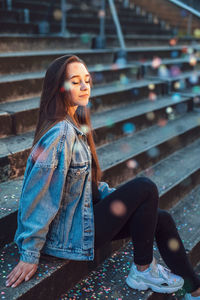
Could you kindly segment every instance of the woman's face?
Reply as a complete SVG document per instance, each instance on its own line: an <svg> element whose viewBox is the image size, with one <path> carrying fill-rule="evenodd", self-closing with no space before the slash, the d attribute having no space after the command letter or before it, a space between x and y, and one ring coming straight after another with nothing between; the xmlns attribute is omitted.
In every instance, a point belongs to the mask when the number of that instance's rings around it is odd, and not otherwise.
<svg viewBox="0 0 200 300"><path fill-rule="evenodd" d="M78 62L74 62L67 65L67 81L66 86L67 84L67 89L69 89L71 95L71 99L72 103L69 104L72 106L76 106L76 109L79 105L82 106L86 106L88 103L90 95L90 76L86 68L82 63Z"/></svg>

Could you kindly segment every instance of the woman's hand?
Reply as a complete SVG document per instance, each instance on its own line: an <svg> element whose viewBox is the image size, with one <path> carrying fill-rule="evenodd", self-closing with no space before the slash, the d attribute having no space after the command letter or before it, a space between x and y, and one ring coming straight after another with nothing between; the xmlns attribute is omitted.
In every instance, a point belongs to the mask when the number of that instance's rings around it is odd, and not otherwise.
<svg viewBox="0 0 200 300"><path fill-rule="evenodd" d="M38 264L34 264L28 263L21 261L19 261L19 262L17 265L11 272L7 277L6 286L16 287L17 286L25 279L25 281L27 281L34 275L37 270L38 266Z"/></svg>

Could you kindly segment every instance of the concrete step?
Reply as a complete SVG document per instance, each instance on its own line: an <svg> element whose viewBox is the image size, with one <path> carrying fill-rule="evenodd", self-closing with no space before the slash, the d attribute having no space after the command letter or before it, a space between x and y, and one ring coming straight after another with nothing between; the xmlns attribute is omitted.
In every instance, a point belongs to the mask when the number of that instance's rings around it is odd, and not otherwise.
<svg viewBox="0 0 200 300"><path fill-rule="evenodd" d="M25 166L25 162L28 156L28 153L32 143L32 132L28 132L21 135L7 137L0 140L1 144L1 161L0 166L2 169L2 173L0 179L1 182L9 179L7 178L14 178L23 174ZM138 83L134 83L120 86L121 85L113 86L115 85L106 86L102 89L97 89L93 90L92 95L96 100L92 106L93 110L104 112L109 109L113 109L121 106L121 98L123 94L125 100L123 102L124 105L137 100L137 97L140 100L148 97L149 91L148 84L153 83L146 81L139 81ZM161 95L162 88L162 84L158 82L153 82L155 85L155 92L157 95ZM11 123L15 127L16 125L20 126L19 121ZM20 113L18 118L16 114L16 120L20 118ZM34 108L31 113L35 113ZM12 157L11 151L14 155ZM1 124L4 122L2 120Z"/></svg>
<svg viewBox="0 0 200 300"><path fill-rule="evenodd" d="M96 35L86 34L80 35L71 34L69 38L64 38L57 35L52 34L47 36L43 36L35 34L30 35L22 34L7 34L3 33L5 34L0 34L1 43L0 44L0 53L7 52L11 52L22 51L46 50L67 49L86 49L91 48L91 44L92 38ZM131 35L126 35L124 36L127 47L140 46L155 46L162 45L169 46L169 43L172 38L172 35L158 35L160 36L152 35L145 35L147 34L139 35L133 34ZM175 41L176 44L186 46L191 44L191 47L198 44L199 39L188 37L177 37L177 42ZM116 35L106 35L106 43L107 47L119 47L119 42Z"/></svg>
<svg viewBox="0 0 200 300"><path fill-rule="evenodd" d="M34 130L37 119L40 98L36 97L37 98L30 98L13 102L4 103L0 104L0 136L5 137L9 135L18 134L32 130ZM149 99L142 101L141 100L136 103L135 102L131 103L131 98L130 100L130 104L125 104L124 109L120 106L115 109L108 108L110 110L97 113L99 120L101 119L101 115L106 115L109 124L109 120L115 123L117 120L113 115L112 111L116 112L117 118L119 118L119 114L124 116L124 121L129 114L129 108L131 111L131 115L135 110L134 105L140 107L141 113L143 108L145 113L147 113L147 110L161 108L161 101L164 108L167 105L176 106L177 102L175 98L177 96L171 96L159 97L161 95L153 94L155 97L154 102L151 98L151 94L149 93ZM178 106L183 101L188 101L188 104L191 108L194 104L188 93L188 97L178 97ZM109 131L113 129L113 123L110 130L109 125L106 131L102 127L107 127L105 122L104 126L101 125L103 131L102 137L106 138L107 135L110 136ZM113 137L121 134L121 130L117 131L115 127L115 134L113 134ZM101 144L104 139L96 139L96 144ZM154 107L149 107L150 103L152 103ZM90 103L92 104L93 100L96 101L92 98ZM95 109L93 109L93 114L95 113ZM101 124L101 120L97 123ZM108 129L108 131L106 135L105 133ZM121 114L120 111L124 112ZM97 101L99 101L98 97ZM141 106L144 105L144 107Z"/></svg>
<svg viewBox="0 0 200 300"><path fill-rule="evenodd" d="M0 53L0 75L9 74L16 74L24 72L33 72L44 71L52 61L56 58L66 54L72 54L72 49L51 50L47 50L33 51L24 51L6 52ZM181 58L187 46L179 45L173 47L165 45L166 46L157 46L135 47L127 48L127 62L141 60L151 59L155 56L159 56L161 58L173 58L174 53L176 52L176 58ZM120 49L116 47L112 49L81 49L77 50L73 49L73 54L80 56L89 66L99 64L110 64L114 63L117 53ZM190 48L195 51L199 50L199 46L196 45Z"/></svg>
<svg viewBox="0 0 200 300"><path fill-rule="evenodd" d="M100 160L100 165L103 172L103 179L112 186L116 186L138 174L143 170L151 167L151 176L158 176L160 166L166 169L166 174L161 173L159 185L163 189L160 189L160 194L164 193L163 200L160 205L167 207L171 206L173 201L178 201L177 194L184 193L188 188L189 190L200 177L198 158L199 153L200 133L199 129L200 123L200 114L195 112L189 112L181 117L167 122L166 126L162 126L154 125L138 132L129 134L115 141L108 143L97 148L97 153ZM1 144L1 173L5 182L0 183L1 195L1 206L2 210L0 235L1 239L1 245L12 241L16 224L13 223L16 217L20 189L22 185L22 177L12 180L5 178L12 171L18 171L17 177L23 175L33 138L33 131L16 137L12 139L12 143ZM179 172L181 168L170 170L171 167L177 165L180 161L186 159L189 165ZM181 192L179 191L182 181L191 176L193 176L194 181L187 186L182 185ZM134 169L128 167L128 162L133 160L137 162L137 167ZM166 176L171 176L170 181ZM6 225L11 223L13 227ZM161 165L157 162L162 160ZM175 184L172 184L174 180Z"/></svg>
<svg viewBox="0 0 200 300"><path fill-rule="evenodd" d="M20 15L18 11L11 11L5 10L0 8L0 19L2 23L2 21L7 22L12 22L14 20L16 22L20 20Z"/></svg>
<svg viewBox="0 0 200 300"><path fill-rule="evenodd" d="M2 262L1 290L6 299L24 299L29 300L34 298L36 294L38 300L43 299L48 291L48 299L53 300L58 299L62 293L64 293L75 285L80 280L90 272L95 270L95 268L107 258L112 255L111 262L117 253L112 253L117 250L129 240L129 238L123 240L113 241L96 250L95 256L95 260L91 262L81 262L57 259L49 256L42 256L38 270L34 277L29 282L24 282L18 287L14 289L5 287L5 278L7 274L14 266L18 260L18 252L15 245L6 245L1 251ZM165 178L164 182L168 184L172 189L181 183L185 184L184 180L194 172L199 169L198 162L200 139L190 145L176 152L168 158L160 161L158 170L154 174L154 179L158 187L161 204L167 202L162 200L167 190L163 185L161 178ZM189 196L191 200L180 201L180 206L173 211L172 214L181 225L185 223L185 213L188 212L194 216L186 220L188 224L182 232L182 236L187 249L192 252L199 247L199 237L197 241L197 233L199 229L199 209L198 211L199 201L199 184L195 184L198 188L194 196L193 191L191 191L192 185L190 189L191 194ZM131 247L130 242L125 251L126 257L130 261L131 254L129 250ZM123 292L134 297L134 292L127 287ZM127 269L124 269L127 277L127 272L130 267L127 260L121 262L127 262ZM180 173L180 159L183 159L184 164ZM196 255L197 251L195 251L195 259L199 261L200 257ZM95 288L98 292L98 281L95 280L96 283ZM116 284L113 276L110 284ZM188 228L194 228L189 232L190 237L188 239ZM139 292L137 293L135 299L138 299ZM172 198L171 202L176 202ZM170 203L166 203L168 208ZM103 284L100 288L104 288ZM179 216L178 221L176 216ZM103 282L103 277L100 281ZM49 289L50 285L53 288ZM177 169L177 163L179 166ZM186 207L189 203L190 205Z"/></svg>
<svg viewBox="0 0 200 300"><path fill-rule="evenodd" d="M100 264L96 269L91 272L74 286L63 294L59 299L62 300L73 299L74 296L77 299L120 299L127 300L131 299L135 300L142 299L159 299L161 300L168 299L166 295L159 293L154 293L149 289L146 291L139 291L129 288L125 282L125 280L129 273L133 261L134 253L131 237L128 242L117 251ZM196 256L198 247L200 246L200 242L199 238L200 230L199 206L200 200L200 185L199 185L179 201L179 203L169 210L170 213L175 221L187 253L195 269L196 273L200 275L200 268L197 264L199 261ZM156 242L154 242L154 256L158 263L168 268L159 253ZM184 288L174 294L184 294ZM172 298L172 293L170 299L180 299L178 298Z"/></svg>
<svg viewBox="0 0 200 300"><path fill-rule="evenodd" d="M21 34L0 34L1 43L0 44L0 53L7 52L19 51L25 51L44 50L68 49L90 49L91 45L92 35L70 35L70 37L66 38L59 36L52 35L48 36L31 35Z"/></svg>
<svg viewBox="0 0 200 300"><path fill-rule="evenodd" d="M141 58L140 61L136 61L130 62L125 66L119 66L114 70L115 65L96 65L96 67L90 67L89 70L92 76L94 85L98 87L103 85L112 81L117 81L121 82L126 75L127 82L148 75L159 76L160 68L152 68L152 61L146 61L146 58ZM25 73L5 76L0 76L0 87L2 91L1 95L0 102L12 101L16 99L22 99L26 97L31 97L36 96L41 93L43 79L46 72L37 72L29 73ZM172 68L177 67L179 72L196 70L199 69L199 65L200 58L197 58L197 64L194 66L191 65L189 56L184 58L166 59L162 59L161 65L163 65L173 72ZM148 49L150 54L144 53L144 55L148 56L152 55L150 49ZM131 52L128 59L131 59L132 53ZM171 52L172 56L175 52ZM137 52L135 56L139 53ZM178 55L178 52L175 54ZM139 54L142 56L142 53Z"/></svg>
<svg viewBox="0 0 200 300"><path fill-rule="evenodd" d="M15 74L23 72L35 72L42 71L46 70L50 63L55 59L63 55L72 54L71 48L63 50L34 51L3 53L0 54L0 64L1 74ZM73 50L73 54L80 56L89 66L96 64L112 64L114 60L114 53L118 50L104 49L100 50L84 49L80 49L78 50Z"/></svg>
<svg viewBox="0 0 200 300"><path fill-rule="evenodd" d="M26 73L4 76L0 76L0 88L4 92L2 93L0 102L11 101L15 99L21 99L25 97L29 97L30 94L32 97L41 93L43 80L46 72L34 72L30 73ZM123 80L122 76L126 76L127 81L131 81L135 80L138 72L138 67L135 66L135 64L128 64L125 66L119 66L114 69L114 65L105 65L97 65L93 67L88 67L92 78L93 83L97 88L103 86L107 83L123 82L121 81Z"/></svg>
<svg viewBox="0 0 200 300"><path fill-rule="evenodd" d="M18 22L15 22L14 20L11 22L5 21L1 21L0 24L0 33L24 33L29 34L27 33L34 34L38 33L38 25L36 24L31 23L27 24Z"/></svg>

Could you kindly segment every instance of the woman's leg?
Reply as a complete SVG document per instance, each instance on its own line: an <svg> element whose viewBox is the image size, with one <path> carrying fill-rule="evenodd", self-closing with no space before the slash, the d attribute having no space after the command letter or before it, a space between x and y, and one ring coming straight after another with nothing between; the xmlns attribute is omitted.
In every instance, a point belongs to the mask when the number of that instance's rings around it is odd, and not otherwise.
<svg viewBox="0 0 200 300"><path fill-rule="evenodd" d="M155 234L156 242L160 253L163 259L172 272L182 277L185 281L184 286L185 290L189 293L194 291L200 287L200 278L196 275L190 262L185 251L185 249L181 239L177 230L176 225L172 217L168 211L159 209L158 212L158 219Z"/></svg>
<svg viewBox="0 0 200 300"><path fill-rule="evenodd" d="M151 264L153 257L153 244L157 219L158 199L159 199L157 187L148 177L137 177L122 186L95 205L94 206L95 239L95 247L98 247L111 240L116 236L128 221L130 222L130 232L134 246L134 262L139 265Z"/></svg>

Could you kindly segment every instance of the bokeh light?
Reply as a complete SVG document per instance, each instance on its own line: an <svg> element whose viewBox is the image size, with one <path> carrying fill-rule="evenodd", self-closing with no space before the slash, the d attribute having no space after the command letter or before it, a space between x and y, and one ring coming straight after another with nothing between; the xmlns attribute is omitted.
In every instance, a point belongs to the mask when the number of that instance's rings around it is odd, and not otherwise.
<svg viewBox="0 0 200 300"><path fill-rule="evenodd" d="M59 9L55 9L53 12L53 16L56 21L60 21L62 18L62 11Z"/></svg>
<svg viewBox="0 0 200 300"><path fill-rule="evenodd" d="M152 68L156 69L157 68L161 65L162 61L162 59L158 57L155 57L152 61Z"/></svg>
<svg viewBox="0 0 200 300"><path fill-rule="evenodd" d="M157 123L157 124L159 127L163 127L166 126L166 125L168 121L168 120L164 118L160 118Z"/></svg>
<svg viewBox="0 0 200 300"><path fill-rule="evenodd" d="M159 156L160 152L160 150L156 147L154 147L150 149L147 151L148 156L152 158L154 158L158 156Z"/></svg>
<svg viewBox="0 0 200 300"><path fill-rule="evenodd" d="M160 67L158 69L158 73L159 77L163 78L167 78L169 76L169 72L168 68L164 65L160 65Z"/></svg>
<svg viewBox="0 0 200 300"><path fill-rule="evenodd" d="M148 100L154 101L158 98L157 97L156 93L152 92L150 92L148 98L150 99Z"/></svg>
<svg viewBox="0 0 200 300"><path fill-rule="evenodd" d="M98 17L100 18L104 18L105 16L105 10L102 10L102 9L98 11Z"/></svg>
<svg viewBox="0 0 200 300"><path fill-rule="evenodd" d="M175 46L177 43L177 39L173 38L171 39L170 39L169 43L171 46Z"/></svg>
<svg viewBox="0 0 200 300"><path fill-rule="evenodd" d="M106 119L106 126L109 127L113 127L115 123L112 118L111 119L110 117Z"/></svg>
<svg viewBox="0 0 200 300"><path fill-rule="evenodd" d="M175 102L177 102L181 100L181 95L178 93L174 93L172 96L172 100Z"/></svg>
<svg viewBox="0 0 200 300"><path fill-rule="evenodd" d="M82 132L86 134L90 131L90 130L89 126L85 125L82 125L81 128Z"/></svg>
<svg viewBox="0 0 200 300"><path fill-rule="evenodd" d="M150 90L154 90L155 88L155 84L149 84L148 87Z"/></svg>
<svg viewBox="0 0 200 300"><path fill-rule="evenodd" d="M129 169L136 169L138 166L138 164L136 160L132 159L131 159L127 161L126 164Z"/></svg>
<svg viewBox="0 0 200 300"><path fill-rule="evenodd" d="M168 240L168 246L170 250L175 252L179 250L180 247L179 242L177 239L173 238L172 238Z"/></svg>
<svg viewBox="0 0 200 300"><path fill-rule="evenodd" d="M170 67L170 75L173 77L177 76L181 74L181 71L179 67L180 66L174 65Z"/></svg>
<svg viewBox="0 0 200 300"><path fill-rule="evenodd" d="M153 112L149 112L146 114L146 118L151 121L154 119L155 119L155 113Z"/></svg>
<svg viewBox="0 0 200 300"><path fill-rule="evenodd" d="M124 74L120 74L120 83L125 85L129 83L130 81L128 77Z"/></svg>
<svg viewBox="0 0 200 300"><path fill-rule="evenodd" d="M198 28L196 28L193 33L195 38L200 38L200 29Z"/></svg>
<svg viewBox="0 0 200 300"><path fill-rule="evenodd" d="M124 126L122 127L124 134L132 134L135 130L135 125L132 123L128 122L122 125Z"/></svg>
<svg viewBox="0 0 200 300"><path fill-rule="evenodd" d="M64 87L65 91L69 91L71 87L71 85L69 81L65 81L64 83Z"/></svg>
<svg viewBox="0 0 200 300"><path fill-rule="evenodd" d="M127 211L127 209L124 203L120 200L116 199L117 200L112 201L110 205L110 210L112 214L118 217L121 217L125 215Z"/></svg>
<svg viewBox="0 0 200 300"><path fill-rule="evenodd" d="M80 39L83 44L88 44L91 40L91 34L87 33L83 33L80 35Z"/></svg>
<svg viewBox="0 0 200 300"><path fill-rule="evenodd" d="M191 66L195 66L197 62L197 59L195 55L191 54L189 57L189 63Z"/></svg>

